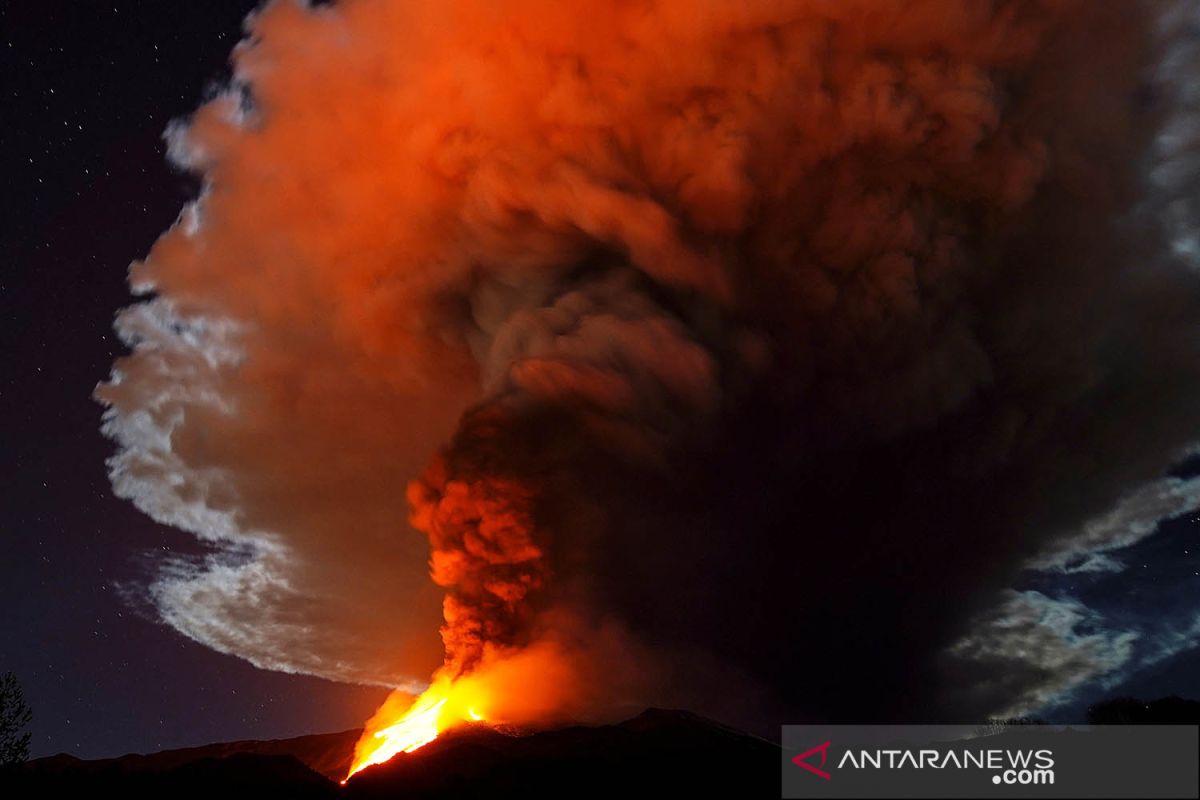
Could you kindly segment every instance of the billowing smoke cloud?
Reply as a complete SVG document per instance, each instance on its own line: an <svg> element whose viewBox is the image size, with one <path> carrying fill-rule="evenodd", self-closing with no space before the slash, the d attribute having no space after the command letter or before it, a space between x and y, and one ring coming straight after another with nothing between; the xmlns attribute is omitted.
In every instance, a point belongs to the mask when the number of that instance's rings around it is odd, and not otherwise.
<svg viewBox="0 0 1200 800"><path fill-rule="evenodd" d="M1159 482L1197 436L1199 290L1186 193L1195 170L1177 133L1168 156L1159 133L1184 105L1155 6L1061 1L411 3L353 0L317 7L279 0L256 13L235 56L235 85L168 132L174 161L204 177L205 191L130 275L147 300L122 312L116 325L132 349L101 388L115 489L156 519L196 533L211 555L167 562L148 588L165 621L196 640L269 668L408 688L441 663L464 675L487 659L555 648L587 662L591 633L656 674L695 707L752 725L751 697L778 719L966 718L1038 702L1119 661L1127 637L1072 637L1086 610L1004 592L1016 571L1031 563L1054 568L1133 539L1096 521L1161 508L1196 490ZM1030 670L998 681L992 673L1004 631L1025 630L1071 670Z"/></svg>

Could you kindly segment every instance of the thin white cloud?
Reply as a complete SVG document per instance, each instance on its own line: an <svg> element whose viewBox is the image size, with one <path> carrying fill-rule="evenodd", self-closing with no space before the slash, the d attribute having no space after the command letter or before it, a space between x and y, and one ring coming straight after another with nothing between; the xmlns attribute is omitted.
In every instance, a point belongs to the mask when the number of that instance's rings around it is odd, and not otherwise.
<svg viewBox="0 0 1200 800"><path fill-rule="evenodd" d="M1073 573L1120 571L1125 566L1114 551L1131 546L1153 534L1161 522L1180 516L1200 507L1200 478L1183 479L1167 478L1143 487L1122 499L1112 510L1087 522L1077 534L1058 540L1027 564L1029 569Z"/></svg>
<svg viewBox="0 0 1200 800"><path fill-rule="evenodd" d="M1050 704L1065 701L1076 690L1094 680L1114 673L1129 663L1139 636L1138 632L1104 630L1102 616L1073 599L1056 599L1035 591L1008 591L995 609L979 621L974 631L950 648L951 654L972 662L979 672L993 677L981 679L983 684L970 688L976 693L1005 699L993 713L1002 718L1026 715Z"/></svg>

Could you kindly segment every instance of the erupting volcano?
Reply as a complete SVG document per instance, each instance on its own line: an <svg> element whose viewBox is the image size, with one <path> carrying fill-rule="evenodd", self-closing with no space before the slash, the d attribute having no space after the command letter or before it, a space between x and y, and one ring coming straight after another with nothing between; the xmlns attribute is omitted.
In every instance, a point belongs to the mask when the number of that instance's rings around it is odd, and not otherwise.
<svg viewBox="0 0 1200 800"><path fill-rule="evenodd" d="M159 521L196 533L197 552L157 551L144 595L163 621L192 639L261 667L395 690L359 741L351 774L473 722L521 728L634 719L646 707L681 708L772 736L781 721L947 721L1024 713L1060 699L1131 662L1131 635L1097 627L1082 601L1029 589L1029 575L1112 570L1112 552L1200 498L1200 477L1169 470L1195 449L1200 391L1200 272L1190 226L1195 189L1162 125L1194 98L1157 72L1175 32L1146 5L1065 0L914 0L433 2L274 0L253 14L228 87L167 133L171 159L203 180L203 189L130 276L145 300L121 312L116 327L132 349L101 387L114 490Z"/></svg>

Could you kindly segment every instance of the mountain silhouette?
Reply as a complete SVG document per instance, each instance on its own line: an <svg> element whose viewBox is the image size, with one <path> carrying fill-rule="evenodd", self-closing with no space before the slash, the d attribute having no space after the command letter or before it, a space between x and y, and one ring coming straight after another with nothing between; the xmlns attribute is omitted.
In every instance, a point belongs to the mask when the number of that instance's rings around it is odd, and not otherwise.
<svg viewBox="0 0 1200 800"><path fill-rule="evenodd" d="M9 796L113 796L119 798L203 797L221 800L225 797L369 800L398 797L408 800L472 797L505 798L648 796L703 792L704 796L779 797L779 746L684 711L651 709L619 724L596 726L579 725L534 732L470 725L446 733L427 746L360 772L342 786L359 731L306 736L287 740L235 742L92 761L61 755L35 760L0 775L0 793Z"/></svg>

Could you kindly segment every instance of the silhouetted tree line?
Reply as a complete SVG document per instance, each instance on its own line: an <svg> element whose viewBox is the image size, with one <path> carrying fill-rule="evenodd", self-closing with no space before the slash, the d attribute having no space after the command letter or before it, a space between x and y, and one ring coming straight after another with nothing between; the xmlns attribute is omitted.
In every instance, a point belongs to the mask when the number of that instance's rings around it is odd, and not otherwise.
<svg viewBox="0 0 1200 800"><path fill-rule="evenodd" d="M20 686L14 673L9 672L0 677L0 767L7 767L24 762L29 758L31 735L26 729L32 718L32 712L26 703Z"/></svg>
<svg viewBox="0 0 1200 800"><path fill-rule="evenodd" d="M1169 696L1150 701L1125 696L1114 698L1089 706L1086 713L1087 724L1095 725L1146 724L1177 724L1200 725L1200 701L1187 699L1176 696ZM1001 733L1006 727L1050 724L1042 718L1024 716L992 720L980 729L981 733Z"/></svg>

